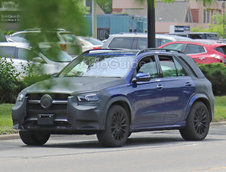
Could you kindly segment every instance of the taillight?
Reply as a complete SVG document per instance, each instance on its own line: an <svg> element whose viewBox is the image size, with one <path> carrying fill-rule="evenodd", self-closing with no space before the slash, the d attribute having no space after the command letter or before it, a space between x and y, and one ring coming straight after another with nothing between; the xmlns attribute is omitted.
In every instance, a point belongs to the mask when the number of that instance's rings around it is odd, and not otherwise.
<svg viewBox="0 0 226 172"><path fill-rule="evenodd" d="M101 49L101 47L93 47L93 49Z"/></svg>
<svg viewBox="0 0 226 172"><path fill-rule="evenodd" d="M65 51L66 51L66 44L60 44L62 50Z"/></svg>

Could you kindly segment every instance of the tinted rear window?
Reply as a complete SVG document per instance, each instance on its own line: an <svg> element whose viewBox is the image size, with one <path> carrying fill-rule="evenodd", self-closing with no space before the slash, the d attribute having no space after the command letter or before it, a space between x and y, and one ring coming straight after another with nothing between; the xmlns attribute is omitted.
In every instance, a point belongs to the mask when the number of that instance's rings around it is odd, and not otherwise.
<svg viewBox="0 0 226 172"><path fill-rule="evenodd" d="M132 47L134 39L133 37L120 37L116 38L113 38L113 39L109 45L109 48L121 48L132 49Z"/></svg>
<svg viewBox="0 0 226 172"><path fill-rule="evenodd" d="M222 46L220 47L216 47L215 50L225 55L226 55L226 46Z"/></svg>

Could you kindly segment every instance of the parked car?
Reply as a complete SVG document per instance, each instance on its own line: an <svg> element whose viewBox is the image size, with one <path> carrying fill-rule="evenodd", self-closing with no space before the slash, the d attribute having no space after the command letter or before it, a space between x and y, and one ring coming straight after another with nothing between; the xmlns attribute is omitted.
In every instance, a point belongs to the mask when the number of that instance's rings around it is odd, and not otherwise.
<svg viewBox="0 0 226 172"><path fill-rule="evenodd" d="M39 29L27 29L29 30L19 31L14 33L10 35L6 36L7 41L10 42L20 42L29 43L28 39L29 40L31 40L37 43L49 43L51 44L56 43L65 51L72 56L77 56L81 51L81 47L80 43L74 34L70 32L63 29L60 29L48 31L45 33L41 32L41 30Z"/></svg>
<svg viewBox="0 0 226 172"><path fill-rule="evenodd" d="M103 46L103 42L97 39L92 37L82 36L77 36L78 41L79 40L82 47L82 52L84 52L91 49L99 49Z"/></svg>
<svg viewBox="0 0 226 172"><path fill-rule="evenodd" d="M101 47L104 48L119 48L132 49L141 50L147 48L147 34L145 33L123 33L121 34L114 34L110 35L108 39L105 42L104 40L104 45ZM174 41L183 41L190 40L192 39L178 36L163 34L156 34L156 47L158 47L167 43Z"/></svg>
<svg viewBox="0 0 226 172"><path fill-rule="evenodd" d="M98 141L105 146L122 146L132 132L169 129L178 129L185 140L203 140L208 134L209 126L214 114L214 97L211 84L205 77L194 61L189 57L183 54L175 52L169 52L165 50L153 50L147 49L139 52L122 50L118 51L108 50L92 50L80 55L76 58L60 72L58 76L35 84L21 91L12 110L13 128L19 130L20 137L25 144L30 145L42 145L47 142L51 134L97 134ZM45 87L45 85L50 86L52 83L52 87Z"/></svg>
<svg viewBox="0 0 226 172"><path fill-rule="evenodd" d="M29 64L32 65L39 67L40 71L39 70L40 74L42 72L46 74L53 74L58 72L72 60L72 57L66 53L66 52L59 49L59 50L55 56L52 52L52 51L56 52L57 50L54 48L47 46L40 47L39 52L36 51L31 48L27 43L9 42L0 42L0 58L5 58L8 62L12 61L13 65L19 74L20 72L22 77L27 75L26 70L25 68L29 66Z"/></svg>
<svg viewBox="0 0 226 172"><path fill-rule="evenodd" d="M215 40L219 40L219 37L217 33L211 32L191 32L187 33L174 33L171 35L176 35L186 37L193 39L204 39Z"/></svg>
<svg viewBox="0 0 226 172"><path fill-rule="evenodd" d="M222 63L226 64L226 44L220 43L217 41L213 41L207 40L202 41L198 40L200 41L184 41L172 42L159 47L160 48L167 49L171 49L178 50L188 55L194 59L196 63Z"/></svg>

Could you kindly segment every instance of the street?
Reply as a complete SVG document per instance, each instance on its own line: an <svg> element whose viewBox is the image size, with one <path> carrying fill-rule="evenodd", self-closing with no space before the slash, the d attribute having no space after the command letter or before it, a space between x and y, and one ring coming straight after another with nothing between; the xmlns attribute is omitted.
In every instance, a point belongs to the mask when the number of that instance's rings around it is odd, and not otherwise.
<svg viewBox="0 0 226 172"><path fill-rule="evenodd" d="M16 171L25 172L31 171L33 172L70 171L75 171L79 172L86 171L110 172L123 171L128 171L132 172L145 171L149 172L152 171L168 171L190 172L213 171L226 171L226 151L225 147L226 143L226 124L222 123L223 124L212 124L208 137L203 141L198 142L188 141L184 141L181 137L178 131L157 131L149 132L133 133L124 147L116 148L104 148L99 145L95 135L88 136L82 135L69 135L65 136L59 135L51 136L50 140L42 147L30 147L23 144L20 139L0 140L0 171L5 172L12 172Z"/></svg>

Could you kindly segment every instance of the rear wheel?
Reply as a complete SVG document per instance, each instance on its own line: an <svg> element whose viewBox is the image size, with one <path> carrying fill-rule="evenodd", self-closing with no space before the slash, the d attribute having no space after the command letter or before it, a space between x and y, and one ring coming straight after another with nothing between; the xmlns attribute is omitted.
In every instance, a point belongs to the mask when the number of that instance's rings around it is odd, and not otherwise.
<svg viewBox="0 0 226 172"><path fill-rule="evenodd" d="M50 136L50 134L46 133L41 133L26 131L20 131L19 134L21 139L25 144L30 145L34 145L38 146L43 145L47 142Z"/></svg>
<svg viewBox="0 0 226 172"><path fill-rule="evenodd" d="M105 130L100 133L97 134L97 137L100 143L105 146L116 147L122 146L127 140L129 133L129 118L127 113L125 109L119 105L114 105L110 108L106 121L106 126Z"/></svg>
<svg viewBox="0 0 226 172"><path fill-rule="evenodd" d="M207 135L209 130L210 120L210 114L205 104L201 102L196 102L192 107L187 120L186 127L180 130L181 136L186 140L204 140Z"/></svg>

